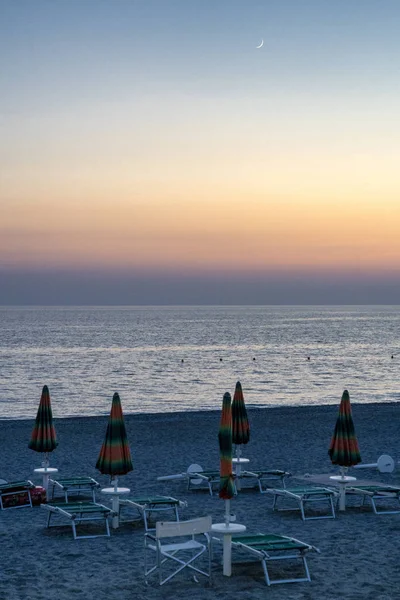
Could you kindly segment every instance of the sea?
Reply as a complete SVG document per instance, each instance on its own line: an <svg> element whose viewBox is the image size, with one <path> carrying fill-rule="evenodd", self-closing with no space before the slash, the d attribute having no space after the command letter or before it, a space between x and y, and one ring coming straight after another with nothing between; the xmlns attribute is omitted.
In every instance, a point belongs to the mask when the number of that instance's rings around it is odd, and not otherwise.
<svg viewBox="0 0 400 600"><path fill-rule="evenodd" d="M113 392L119 392L124 413L156 413L221 409L224 392L234 393L236 381L241 382L247 407L299 406L339 404L343 390L348 389L352 403L400 402L400 306L184 306L108 307L86 306L82 307L0 307L0 419L35 418L43 385L49 386L54 418L109 414Z"/></svg>

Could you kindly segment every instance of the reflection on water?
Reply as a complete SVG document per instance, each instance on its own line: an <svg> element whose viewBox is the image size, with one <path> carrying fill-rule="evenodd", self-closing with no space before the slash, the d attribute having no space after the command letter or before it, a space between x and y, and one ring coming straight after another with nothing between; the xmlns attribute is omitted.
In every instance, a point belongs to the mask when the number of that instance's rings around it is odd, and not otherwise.
<svg viewBox="0 0 400 600"><path fill-rule="evenodd" d="M224 391L233 393L236 381L240 379L244 389L246 403L250 406L319 404L338 404L343 388L348 388L353 402L383 402L400 400L399 352L400 307L109 307L55 308L0 308L0 418L35 417L42 387L45 383L50 387L54 417L108 414L114 390L120 393L125 413L219 409Z"/></svg>

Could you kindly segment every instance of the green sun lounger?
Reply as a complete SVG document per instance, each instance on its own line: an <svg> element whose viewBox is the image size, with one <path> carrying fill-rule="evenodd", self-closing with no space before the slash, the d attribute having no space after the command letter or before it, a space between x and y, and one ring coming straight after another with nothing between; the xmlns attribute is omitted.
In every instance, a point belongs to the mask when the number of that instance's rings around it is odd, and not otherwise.
<svg viewBox="0 0 400 600"><path fill-rule="evenodd" d="M395 514L400 513L400 506L396 510L391 508L379 510L377 505L378 501L379 503L396 500L400 505L400 487L380 485L354 485L347 487L345 491L346 495L362 496L362 501L361 505L365 504L366 500L370 501L373 510L375 514Z"/></svg>
<svg viewBox="0 0 400 600"><path fill-rule="evenodd" d="M152 516L159 517L161 513L172 512L177 522L179 521L179 508L187 506L187 503L172 497L162 496L156 496L154 497L139 497L131 499L122 498L119 500L120 508L120 512L123 507L135 509L139 514L139 519L134 519L130 520L126 519L120 522L134 522L143 520L145 529L146 532L151 530L149 527L149 521Z"/></svg>
<svg viewBox="0 0 400 600"><path fill-rule="evenodd" d="M48 511L47 528L51 527L50 520L52 515L56 515L68 519L71 523L74 539L83 539L101 537L110 537L110 532L108 518L110 516L115 516L114 511L108 507L98 503L90 502L62 502L58 503L53 503L41 504L41 508ZM88 535L77 535L76 525L89 521L104 521L106 533L102 534Z"/></svg>
<svg viewBox="0 0 400 600"><path fill-rule="evenodd" d="M317 548L293 538L281 535L267 534L246 535L232 538L232 545L234 549L241 550L255 557L261 561L264 573L266 584L269 586L275 584L301 582L311 581L309 570L306 558L306 554L310 551L320 552ZM305 573L297 577L277 578L271 579L268 568L268 564L273 561L301 561Z"/></svg>
<svg viewBox="0 0 400 600"><path fill-rule="evenodd" d="M335 518L334 500L339 493L335 490L324 487L318 487L307 486L303 487L294 487L281 489L277 488L273 489L266 489L266 493L270 494L274 497L272 506L273 510L293 510L293 508L277 508L278 500L280 498L283 502L293 504L294 501L298 506L303 521L312 519ZM307 505L316 504L320 505L324 503L327 504L329 510L328 514L307 516L305 510Z"/></svg>
<svg viewBox="0 0 400 600"><path fill-rule="evenodd" d="M190 490L202 488L208 489L211 496L213 495L214 489L218 490L220 481L220 472L217 470L212 470L208 471L187 472L187 489Z"/></svg>
<svg viewBox="0 0 400 600"><path fill-rule="evenodd" d="M251 470L253 471L246 470L242 471L240 475L240 480L256 479L256 482L258 486L260 493L265 493L267 489L273 488L274 486L269 485L270 481L276 484L276 480L280 482L283 488L287 487L286 486L285 479L291 475L291 473L282 470L266 469L259 470Z"/></svg>
<svg viewBox="0 0 400 600"><path fill-rule="evenodd" d="M208 489L210 495L213 495L214 488L218 489L220 480L220 472L217 470L204 471L200 465L196 464L192 464L188 467L187 471L173 475L161 476L157 477L157 481L186 481L188 490L201 489Z"/></svg>
<svg viewBox="0 0 400 600"><path fill-rule="evenodd" d="M52 485L52 499L54 499L55 491L62 491L64 494L66 504L69 501L68 494L76 494L81 495L88 492L92 497L92 501L96 503L95 490L99 488L100 484L91 477L73 477L71 478L67 478L49 479L49 486Z"/></svg>
<svg viewBox="0 0 400 600"><path fill-rule="evenodd" d="M35 485L30 480L7 482L1 479L0 486L0 509L3 510L11 509L15 508L32 507L31 490L35 488ZM14 497L17 502L10 502L9 497ZM3 502L4 501L7 497L7 501Z"/></svg>

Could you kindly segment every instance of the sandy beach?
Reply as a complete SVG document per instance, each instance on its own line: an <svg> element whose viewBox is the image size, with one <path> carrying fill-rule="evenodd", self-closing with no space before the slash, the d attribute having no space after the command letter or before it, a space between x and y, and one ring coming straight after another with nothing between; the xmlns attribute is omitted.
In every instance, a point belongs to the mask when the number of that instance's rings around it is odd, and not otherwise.
<svg viewBox="0 0 400 600"><path fill-rule="evenodd" d="M338 598L386 600L400 598L399 540L400 514L375 516L369 505L359 509L351 499L346 512L338 514L336 519L301 521L298 512L272 512L270 498L254 490L242 490L231 503L238 522L246 525L248 533L277 533L292 536L319 547L321 554L310 553L308 560L312 582L266 587L260 562L247 563L244 554L233 552L233 573L231 578L223 577L221 564L222 546L215 543L213 562L213 586L209 588L201 578L198 584L185 572L160 589L155 578L146 586L143 575L143 526L126 524L111 532L111 537L73 541L70 525L45 529L46 513L40 507L1 511L0 516L1 554L0 571L0 600L80 599L117 600L142 597L150 600L159 598L174 599L187 598L190 593L203 600L231 598L239 593L239 598L332 599ZM183 482L157 482L157 476L183 472L192 463L198 463L206 469L219 468L218 437L219 411L167 414L126 416L125 420L135 470L121 479L121 485L131 488L131 495L160 494L172 495L189 503L181 512L182 519L211 514L214 522L223 520L224 502L201 491L188 492ZM339 472L330 462L327 453L338 410L336 406L317 407L249 409L251 440L243 452L253 469L268 467L288 470L295 475ZM106 486L110 481L95 470L95 464L105 433L107 417L54 420L60 445L51 455L50 465L59 468L59 476L90 475ZM400 403L385 404L353 405L353 417L364 463L375 462L380 454L386 453L398 460ZM27 448L34 420L10 421L0 423L1 477L8 480L31 478L38 486L42 481L32 471L41 464L41 456ZM354 476L400 485L400 467L391 474L380 474L375 470L351 471ZM108 504L107 498L98 494L98 501Z"/></svg>

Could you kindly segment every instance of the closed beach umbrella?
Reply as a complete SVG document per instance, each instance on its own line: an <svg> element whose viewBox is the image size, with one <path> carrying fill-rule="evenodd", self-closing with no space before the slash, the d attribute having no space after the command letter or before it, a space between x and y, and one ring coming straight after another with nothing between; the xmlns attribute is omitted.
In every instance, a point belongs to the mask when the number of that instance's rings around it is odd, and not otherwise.
<svg viewBox="0 0 400 600"><path fill-rule="evenodd" d="M49 463L48 457L48 453L53 451L58 446L55 429L53 422L52 411L49 390L46 384L43 388L39 406L34 426L28 447L37 452L44 453L43 467L48 467Z"/></svg>
<svg viewBox="0 0 400 600"><path fill-rule="evenodd" d="M333 436L330 445L328 453L333 464L338 465L343 468L342 475L347 467L353 466L361 462L361 458L353 421L349 394L347 390L344 390L339 409L339 414L337 419Z"/></svg>
<svg viewBox="0 0 400 600"><path fill-rule="evenodd" d="M226 501L225 508L225 521L227 526L229 525L230 505L230 499L234 496L235 490L232 469L232 421L231 396L227 391L224 395L220 425L218 436L220 455L220 486L219 497Z"/></svg>
<svg viewBox="0 0 400 600"><path fill-rule="evenodd" d="M127 438L125 426L120 399L118 393L114 393L111 410L108 422L105 439L101 448L96 467L102 474L110 475L114 481L115 488L117 489L118 475L124 475L133 470L130 450Z"/></svg>
<svg viewBox="0 0 400 600"><path fill-rule="evenodd" d="M246 407L244 400L241 383L238 381L236 384L232 405L232 441L236 447L236 455L239 460L241 452L240 446L248 443L250 438L250 430Z"/></svg>

